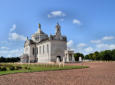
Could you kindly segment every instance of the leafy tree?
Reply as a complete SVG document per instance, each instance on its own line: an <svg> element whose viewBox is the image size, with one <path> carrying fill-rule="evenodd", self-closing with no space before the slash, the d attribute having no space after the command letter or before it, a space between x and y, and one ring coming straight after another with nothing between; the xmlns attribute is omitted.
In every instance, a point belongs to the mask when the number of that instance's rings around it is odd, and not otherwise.
<svg viewBox="0 0 115 85"><path fill-rule="evenodd" d="M80 60L79 59L79 57L85 58L83 57L85 56L81 53L76 53L74 54L75 60L76 61Z"/></svg>
<svg viewBox="0 0 115 85"><path fill-rule="evenodd" d="M5 59L2 55L0 58L0 62L5 62Z"/></svg>
<svg viewBox="0 0 115 85"><path fill-rule="evenodd" d="M93 53L90 53L89 55L89 59L94 60L93 57Z"/></svg>
<svg viewBox="0 0 115 85"><path fill-rule="evenodd" d="M84 59L85 58L86 59L90 59L89 56L90 55L85 55Z"/></svg>
<svg viewBox="0 0 115 85"><path fill-rule="evenodd" d="M99 51L98 53L97 51L93 53L93 60L99 60L100 59L99 55Z"/></svg>
<svg viewBox="0 0 115 85"><path fill-rule="evenodd" d="M112 60L115 60L115 49L114 50L113 49L111 53L112 55Z"/></svg>
<svg viewBox="0 0 115 85"><path fill-rule="evenodd" d="M104 53L104 60L112 60L112 55L110 50L105 50Z"/></svg>
<svg viewBox="0 0 115 85"><path fill-rule="evenodd" d="M19 62L20 60L20 58L18 57L2 57L4 56L0 57L0 63L5 62Z"/></svg>
<svg viewBox="0 0 115 85"><path fill-rule="evenodd" d="M98 60L104 60L108 61L111 60L115 60L115 49L113 50L107 50L99 52L95 51L97 52L91 53L85 56L85 59Z"/></svg>

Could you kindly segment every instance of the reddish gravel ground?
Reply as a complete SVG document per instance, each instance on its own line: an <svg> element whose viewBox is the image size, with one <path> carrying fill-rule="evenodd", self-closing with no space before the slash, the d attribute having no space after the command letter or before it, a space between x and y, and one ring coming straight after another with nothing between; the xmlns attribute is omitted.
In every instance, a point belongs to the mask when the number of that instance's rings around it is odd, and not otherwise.
<svg viewBox="0 0 115 85"><path fill-rule="evenodd" d="M22 73L14 74L4 75L0 76L0 85L115 85L115 62L91 62L93 63L89 62L91 63L85 63L82 65L86 65L90 66L90 68L82 69L65 70L61 71L52 71L42 72L26 73ZM78 64L71 64L74 65L80 65Z"/></svg>

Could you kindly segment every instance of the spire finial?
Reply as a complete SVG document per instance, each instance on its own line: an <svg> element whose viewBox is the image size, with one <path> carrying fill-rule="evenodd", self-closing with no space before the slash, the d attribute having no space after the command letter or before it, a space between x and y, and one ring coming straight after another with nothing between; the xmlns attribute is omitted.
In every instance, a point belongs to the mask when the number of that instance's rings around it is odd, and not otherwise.
<svg viewBox="0 0 115 85"><path fill-rule="evenodd" d="M38 31L36 32L40 33L41 31L41 24L39 22L38 27Z"/></svg>
<svg viewBox="0 0 115 85"><path fill-rule="evenodd" d="M60 28L60 26L58 22L57 23L56 28Z"/></svg>
<svg viewBox="0 0 115 85"><path fill-rule="evenodd" d="M39 22L38 26L41 30L41 24Z"/></svg>
<svg viewBox="0 0 115 85"><path fill-rule="evenodd" d="M61 28L58 22L57 21L56 30L56 35L61 35L61 31L60 30Z"/></svg>
<svg viewBox="0 0 115 85"><path fill-rule="evenodd" d="M27 35L27 39L28 41L28 37Z"/></svg>

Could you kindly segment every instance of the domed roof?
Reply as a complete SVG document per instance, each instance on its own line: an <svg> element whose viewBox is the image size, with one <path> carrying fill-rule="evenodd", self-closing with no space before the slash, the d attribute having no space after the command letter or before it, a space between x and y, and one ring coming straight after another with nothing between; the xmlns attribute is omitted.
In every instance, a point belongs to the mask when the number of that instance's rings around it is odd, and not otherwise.
<svg viewBox="0 0 115 85"><path fill-rule="evenodd" d="M34 34L41 34L39 35L45 34L40 28L39 28L37 32Z"/></svg>
<svg viewBox="0 0 115 85"><path fill-rule="evenodd" d="M39 28L37 32L36 33L32 35L32 40L35 42L39 42L43 39L49 38L48 37L48 35L44 33L41 29L41 24L39 24L39 27L37 28Z"/></svg>
<svg viewBox="0 0 115 85"><path fill-rule="evenodd" d="M41 29L41 24L39 24L38 27L39 27L38 31L34 34L33 33L34 37L36 35L48 35L44 33Z"/></svg>

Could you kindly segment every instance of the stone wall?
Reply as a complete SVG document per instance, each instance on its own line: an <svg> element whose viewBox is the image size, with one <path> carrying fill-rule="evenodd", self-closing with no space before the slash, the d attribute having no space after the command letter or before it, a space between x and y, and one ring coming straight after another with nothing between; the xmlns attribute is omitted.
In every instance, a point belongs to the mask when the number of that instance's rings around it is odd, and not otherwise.
<svg viewBox="0 0 115 85"><path fill-rule="evenodd" d="M38 50L38 56L37 54L38 60L38 62L50 62L50 58L51 50L50 52L51 48L51 44L50 41L46 41L48 42L39 43L37 46Z"/></svg>
<svg viewBox="0 0 115 85"><path fill-rule="evenodd" d="M63 60L64 54L64 52L67 48L67 43L64 41L57 40L53 40L52 42L51 40L51 60L52 62L56 62L57 58L57 56L60 56L61 58L61 60Z"/></svg>

